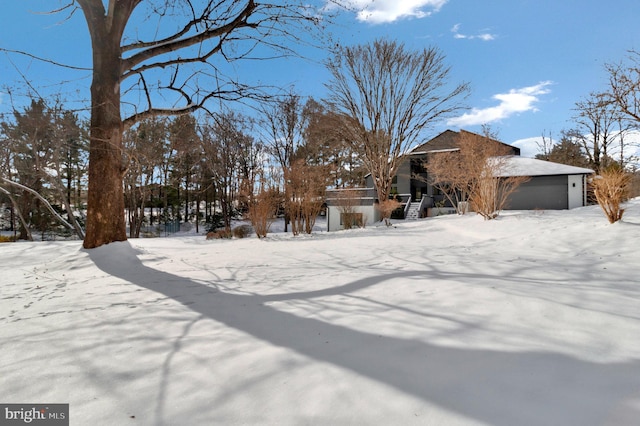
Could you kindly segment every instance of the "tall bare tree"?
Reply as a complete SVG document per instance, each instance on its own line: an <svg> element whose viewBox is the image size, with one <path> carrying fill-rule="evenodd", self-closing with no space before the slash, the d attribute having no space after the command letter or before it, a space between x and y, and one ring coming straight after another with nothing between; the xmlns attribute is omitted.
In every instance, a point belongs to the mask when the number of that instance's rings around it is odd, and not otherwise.
<svg viewBox="0 0 640 426"><path fill-rule="evenodd" d="M291 217L291 202L293 195L291 191L291 186L286 183L290 181L290 175L298 148L303 144L307 116L303 115L304 105L301 96L292 91L274 102L265 103L261 109L260 125L267 149L280 169L280 182L283 189L285 200L285 232L287 232Z"/></svg>
<svg viewBox="0 0 640 426"><path fill-rule="evenodd" d="M261 59L274 55L273 50L260 47L277 48L280 55L290 53L291 41L308 34L310 28L317 29L323 21L312 7L302 0L291 0L258 2L252 0L69 0L68 5L60 9L74 12L80 8L85 17L92 43L93 77L91 88L91 106L88 203L85 248L93 248L107 243L126 240L123 188L122 183L126 168L123 158L123 130L149 116L184 114L204 106L209 99L241 99L251 94L251 88L236 81L235 77L225 75L224 63L260 55ZM134 108L124 111L122 107L123 96L128 96ZM154 94L163 91L168 104L157 104L162 97ZM144 28L135 28L140 21L146 23Z"/></svg>
<svg viewBox="0 0 640 426"><path fill-rule="evenodd" d="M625 137L629 130L638 130L640 127L640 52L632 50L629 54L626 62L615 64L607 64L606 69L609 75L609 86L607 94L610 100L621 113L620 121L619 125L620 129L620 146L619 161L621 165L627 165L631 162L637 164L638 158L637 156L626 154L632 146L638 147L639 144L629 141Z"/></svg>
<svg viewBox="0 0 640 426"><path fill-rule="evenodd" d="M125 196L129 226L129 237L134 238L139 238L142 226L145 220L145 208L150 197L153 182L163 162L162 150L158 148L167 137L167 127L165 121L150 118L141 122L135 127L125 132L124 139L125 152L128 159L128 168L124 178L125 190Z"/></svg>
<svg viewBox="0 0 640 426"><path fill-rule="evenodd" d="M576 103L576 114L574 118L576 125L575 129L569 131L570 136L574 138L581 145L589 160L589 164L597 173L601 168L605 168L612 159L612 152L619 137L621 118L620 110L606 93L591 93L588 97Z"/></svg>
<svg viewBox="0 0 640 426"><path fill-rule="evenodd" d="M636 51L631 51L628 56L627 61L614 64L607 64L605 68L609 75L609 83L608 94L612 102L629 118L635 122L636 126L640 126L640 52Z"/></svg>
<svg viewBox="0 0 640 426"><path fill-rule="evenodd" d="M179 190L183 182L185 187L182 193L182 198L184 201L184 222L188 222L190 215L190 191L191 187L194 183L194 176L200 163L199 159L202 153L201 144L199 138L196 119L193 115L185 114L174 118L169 125L169 138L172 148L175 153L172 173L176 188Z"/></svg>
<svg viewBox="0 0 640 426"><path fill-rule="evenodd" d="M342 48L326 63L332 77L327 86L330 92L329 101L335 111L345 118L344 127L349 130L349 139L353 142L371 175L380 202L386 201L389 196L393 177L397 170L400 158L418 140L424 129L462 109L461 102L468 91L468 84L462 83L450 88L448 83L450 70L444 63L445 57L437 48L432 47L417 51L408 50L402 43L381 39L368 44Z"/></svg>
<svg viewBox="0 0 640 426"><path fill-rule="evenodd" d="M245 159L245 155L252 154L246 149L253 145L253 138L248 134L247 117L228 111L223 113L212 116L204 125L200 126L200 131L203 149L206 159L209 180L215 189L220 207L224 224L226 230L231 232L231 222L237 210L240 193L243 189L249 191L247 180L255 179L250 157Z"/></svg>

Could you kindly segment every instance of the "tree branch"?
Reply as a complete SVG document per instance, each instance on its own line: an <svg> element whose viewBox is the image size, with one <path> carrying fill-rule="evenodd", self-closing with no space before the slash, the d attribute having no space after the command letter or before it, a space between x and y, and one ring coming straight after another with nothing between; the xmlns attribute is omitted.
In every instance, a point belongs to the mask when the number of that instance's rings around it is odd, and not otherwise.
<svg viewBox="0 0 640 426"><path fill-rule="evenodd" d="M61 216L60 216L46 199L36 191L26 186L3 177L0 177L1 180L10 185L15 186L30 193L40 200L45 206L54 216L57 220L61 222L66 228L76 231L78 231L70 224ZM80 239L84 238L84 235L79 235Z"/></svg>
<svg viewBox="0 0 640 426"><path fill-rule="evenodd" d="M69 69L84 71L91 71L93 68L75 66L71 65L64 64L54 61L50 59L40 57L24 51L2 48L0 46L0 52L10 53L22 55L43 62L51 64L57 66Z"/></svg>
<svg viewBox="0 0 640 426"><path fill-rule="evenodd" d="M168 53L198 44L210 39L228 34L241 27L255 28L258 24L251 24L246 21L252 15L256 8L255 0L249 0L245 8L230 22L224 25L213 28L208 28L204 31L186 38L176 38L172 36L168 38L162 43L151 43L152 47L142 51L122 61L122 74L125 75L129 71L133 70L136 65L140 64L149 59ZM134 48L135 44L127 47L130 50Z"/></svg>

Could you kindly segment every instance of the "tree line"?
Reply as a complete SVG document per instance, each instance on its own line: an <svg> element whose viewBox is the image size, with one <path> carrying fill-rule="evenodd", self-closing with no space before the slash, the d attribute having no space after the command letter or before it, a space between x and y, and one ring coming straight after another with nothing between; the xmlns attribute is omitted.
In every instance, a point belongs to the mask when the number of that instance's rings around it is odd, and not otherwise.
<svg viewBox="0 0 640 426"><path fill-rule="evenodd" d="M362 183L364 175L370 173L385 220L396 207L388 195L401 158L420 138L421 132L436 120L458 111L468 88L465 83L446 89L448 70L443 64L443 54L434 47L415 52L394 41L378 40L369 44L341 50L328 64L333 79L327 84L331 97L323 102L305 98L293 92L261 101L252 116L228 109L213 113L203 108L199 114L148 115L126 129L122 134L123 214L129 237L139 237L146 227L173 222L189 222L230 231L232 218L251 218L259 236L265 236L272 218L280 213L293 234L310 233L323 203L326 188L354 187ZM15 226L19 238L32 240L31 230L39 231L44 239L47 232L61 227L83 239L87 211L90 125L56 100L32 99L29 105L0 122L1 176L0 199L9 209L9 226ZM638 126L633 79L639 80L638 67L608 66L612 90L592 95L576 103L575 129L564 131L558 144L544 134L537 158L582 167L589 167L602 174L613 167L626 172L636 159L624 137ZM474 176L486 176L486 152L491 144L472 142L461 147L461 154L440 155L429 167L432 183L451 196L492 218L501 203L480 193L507 195L512 187L499 189L486 185L471 191ZM482 141L497 139L497 135L486 134ZM468 169L478 164L475 175Z"/></svg>
<svg viewBox="0 0 640 426"><path fill-rule="evenodd" d="M294 234L310 232L323 203L325 188L352 186L362 183L365 171L361 161L339 132L339 120L321 104L313 99L304 100L300 95L289 93L262 105L254 116L230 110L215 114L188 114L175 117L148 117L123 133L125 171L123 181L125 210L122 214L126 219L129 237L138 238L144 230L170 222L191 222L197 227L204 225L208 229L231 229L233 218L248 218L255 204L269 200L266 213L270 219L278 214L283 215ZM0 148L3 156L0 165L0 203L5 207L3 227L14 229L19 239L33 239L32 231L38 232L43 239L52 232L69 235L74 233L81 239L86 218L88 143L88 123L56 101L49 103L42 99L33 99L28 106L0 122ZM51 207L58 214L52 217Z"/></svg>
<svg viewBox="0 0 640 426"><path fill-rule="evenodd" d="M212 216L214 195L225 220L233 209L250 210L257 194L283 193L284 203L268 202L270 207L282 209L294 233L308 230L318 197L313 189L299 190L322 176L342 184L342 173L351 174L344 182L355 182L363 169L370 173L380 202L386 203L399 158L434 124L462 110L469 87L468 83L451 84L443 53L432 47L411 52L401 43L382 39L356 46L324 45L332 53L325 63L331 77L327 102L308 105L324 113L330 125L313 124L328 131L309 144L313 119L301 113L306 106L296 94L274 98L258 83L249 85L235 78L235 67L246 62L295 55L295 46L328 40L326 29L331 23L330 11L301 0L255 2L251 0L216 0L171 2L164 0L68 0L52 13L67 14L67 19L80 15L86 20L93 62L89 120L83 124L72 114L82 132L78 139L82 159L62 171L39 165L25 182L37 188L20 184L13 149L6 148L19 136L18 118L32 114L33 105L15 114L4 127L3 168L2 196L8 199L23 228L38 222L47 203L35 195L48 191L58 204L68 203L66 227L83 236L83 246L88 249L127 239L127 219L130 235L137 235L146 218L145 205L161 210L164 219L183 219L198 215L204 197L204 216ZM636 128L640 120L638 53L632 52L627 62L609 66L610 86L604 101ZM592 137L583 140L590 163L597 171L613 157L604 139L601 119L578 113L586 125L596 122ZM254 118L238 117L238 113L225 109L234 102L260 102L259 132ZM25 148L36 164L59 155L57 148ZM342 156L327 153L322 141L335 138L347 144L337 149ZM228 150L242 152L249 143L249 163L241 167ZM86 216L69 213L86 197ZM17 199L17 186L38 199L32 202L24 193ZM65 187L78 193L84 195L62 196ZM39 145L45 138L39 133L30 139ZM279 116L278 122L270 123L269 114ZM256 198L262 200L278 199L272 195ZM212 113L212 102L222 107ZM253 153L261 166L252 164ZM42 104L43 115L51 109ZM599 101L600 94L586 99ZM86 184L85 194L77 188ZM305 201L305 194L315 194Z"/></svg>

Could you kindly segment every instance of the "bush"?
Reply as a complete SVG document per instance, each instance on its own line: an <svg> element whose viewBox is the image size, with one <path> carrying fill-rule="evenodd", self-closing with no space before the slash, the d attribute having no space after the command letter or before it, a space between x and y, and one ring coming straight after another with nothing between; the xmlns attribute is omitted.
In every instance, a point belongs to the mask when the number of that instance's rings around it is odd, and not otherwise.
<svg viewBox="0 0 640 426"><path fill-rule="evenodd" d="M223 229L221 230L215 231L211 231L206 234L206 238L207 240L216 239L231 239L232 235L231 230Z"/></svg>
<svg viewBox="0 0 640 426"><path fill-rule="evenodd" d="M240 225L232 230L232 233L235 238L245 238L249 236L253 233L253 228L249 225Z"/></svg>
<svg viewBox="0 0 640 426"><path fill-rule="evenodd" d="M592 182L596 199L611 224L621 220L624 210L620 205L628 199L631 176L623 169L619 167L612 167L601 171L599 175L594 178Z"/></svg>
<svg viewBox="0 0 640 426"><path fill-rule="evenodd" d="M400 202L394 199L389 199L382 201L378 204L378 208L387 227L391 225L390 219L393 211L401 207L402 205Z"/></svg>
<svg viewBox="0 0 640 426"><path fill-rule="evenodd" d="M8 236L0 235L0 243L15 242L15 238L12 236Z"/></svg>
<svg viewBox="0 0 640 426"><path fill-rule="evenodd" d="M249 215L253 228L259 238L265 238L271 225L275 219L275 212L277 211L280 200L280 197L277 191L273 189L269 189L265 190L262 190L256 197L253 203L249 208Z"/></svg>

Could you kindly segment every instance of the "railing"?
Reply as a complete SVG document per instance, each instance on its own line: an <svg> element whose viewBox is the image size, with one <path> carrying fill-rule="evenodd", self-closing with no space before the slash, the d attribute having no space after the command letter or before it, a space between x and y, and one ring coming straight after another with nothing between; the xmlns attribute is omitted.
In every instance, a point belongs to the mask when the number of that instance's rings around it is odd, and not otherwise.
<svg viewBox="0 0 640 426"><path fill-rule="evenodd" d="M424 210L426 201L430 198L429 196L425 195L423 195L420 201L419 210L419 212L422 212Z"/></svg>
<svg viewBox="0 0 640 426"><path fill-rule="evenodd" d="M406 218L408 210L411 205L411 198L412 200L411 194L396 194L395 196L400 198L400 203L401 201L406 199L407 200L405 205L404 208L403 214L403 218Z"/></svg>
<svg viewBox="0 0 640 426"><path fill-rule="evenodd" d="M410 208L412 202L410 197L405 206L403 216L406 219L408 212Z"/></svg>

